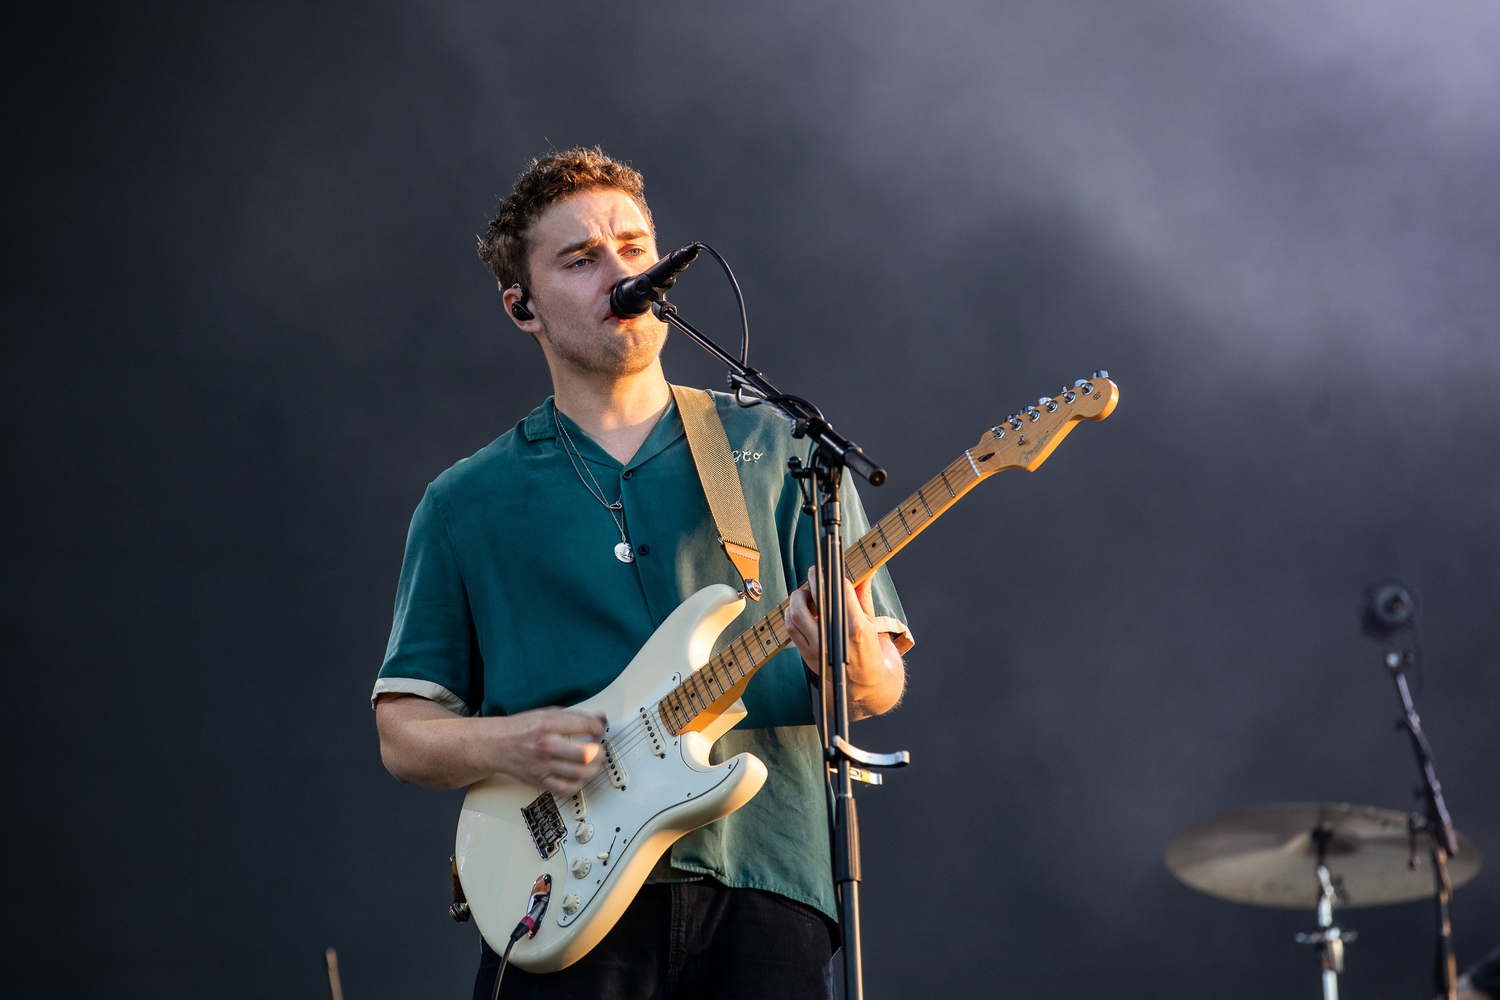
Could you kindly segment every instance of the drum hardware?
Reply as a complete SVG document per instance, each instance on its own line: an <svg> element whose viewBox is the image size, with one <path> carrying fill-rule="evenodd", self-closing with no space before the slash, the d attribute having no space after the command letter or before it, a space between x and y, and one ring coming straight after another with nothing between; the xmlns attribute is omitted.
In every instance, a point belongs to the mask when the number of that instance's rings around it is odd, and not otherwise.
<svg viewBox="0 0 1500 1000"><path fill-rule="evenodd" d="M1455 885L1450 868L1461 853L1461 844L1445 802L1430 745L1421 726L1406 675L1407 668L1421 666L1417 626L1417 602L1410 590L1399 581L1385 580L1367 587L1362 619L1363 631L1384 646L1383 659L1402 705L1402 715L1396 726L1407 731L1422 779L1417 795L1424 800L1425 811L1411 814L1409 821L1412 843L1411 866L1414 871L1420 866L1414 843L1418 832L1426 832L1433 866L1436 930L1434 978L1439 997L1457 1000L1458 978L1450 912L1451 893Z"/></svg>
<svg viewBox="0 0 1500 1000"><path fill-rule="evenodd" d="M1319 930L1313 933L1300 933L1295 936L1298 943L1317 945L1321 960L1324 994L1324 1000L1338 1000L1338 976L1343 973L1345 943L1354 941L1358 935L1356 931L1344 931L1333 923L1333 909L1337 899L1348 896L1333 880L1325 863L1327 849L1333 833L1329 828L1319 828L1311 833L1318 849L1317 872L1320 891L1317 912Z"/></svg>
<svg viewBox="0 0 1500 1000"><path fill-rule="evenodd" d="M1401 811L1341 803L1309 803L1267 804L1224 814L1186 828L1170 843L1164 859L1169 870L1183 883L1209 895L1235 902L1274 908L1315 910L1319 930L1298 936L1298 941L1319 947L1325 998L1337 998L1337 977L1343 972L1344 944L1355 939L1354 933L1340 929L1333 919L1335 908L1352 909L1406 902L1435 896L1437 883L1411 864L1414 851L1431 832ZM1449 891L1474 879L1483 864L1480 851L1467 836L1453 832L1459 851L1448 864Z"/></svg>

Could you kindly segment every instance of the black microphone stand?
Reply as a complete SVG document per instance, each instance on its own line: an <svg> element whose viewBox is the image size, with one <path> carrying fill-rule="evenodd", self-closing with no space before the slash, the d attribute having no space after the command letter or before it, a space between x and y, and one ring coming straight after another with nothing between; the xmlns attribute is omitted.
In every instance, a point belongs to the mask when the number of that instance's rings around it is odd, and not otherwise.
<svg viewBox="0 0 1500 1000"><path fill-rule="evenodd" d="M814 516L818 608L821 643L819 681L822 697L822 725L825 767L836 768L831 814L832 859L844 956L844 1000L864 1000L858 886L861 879L860 849L853 783L856 779L875 783L862 769L905 766L910 761L909 753L878 754L860 750L850 742L846 659L847 615L842 584L845 574L838 493L844 469L851 469L875 487L884 483L887 474L854 443L836 431L817 407L802 398L787 394L743 360L727 352L678 314L675 307L658 294L651 307L655 316L683 333L728 368L731 387L740 405L770 404L791 422L793 438L809 438L815 446L811 461L805 468L798 459L790 459L791 470L804 489L804 512Z"/></svg>
<svg viewBox="0 0 1500 1000"><path fill-rule="evenodd" d="M1416 845L1417 834L1426 833L1429 842L1436 893L1436 941L1434 979L1440 997L1456 1000L1458 978L1450 914L1452 887L1447 860L1459 854L1459 845L1436 772L1431 748L1423 732L1406 677L1406 668L1419 662L1419 648L1415 635L1415 606L1409 592L1398 584L1388 584L1371 592L1365 615L1365 630L1374 637L1384 639L1387 647L1383 660L1391 675L1402 704L1403 716L1396 726L1407 731L1424 782L1419 792L1425 800L1425 812L1409 814L1409 831L1412 847L1410 865L1414 870L1421 864Z"/></svg>

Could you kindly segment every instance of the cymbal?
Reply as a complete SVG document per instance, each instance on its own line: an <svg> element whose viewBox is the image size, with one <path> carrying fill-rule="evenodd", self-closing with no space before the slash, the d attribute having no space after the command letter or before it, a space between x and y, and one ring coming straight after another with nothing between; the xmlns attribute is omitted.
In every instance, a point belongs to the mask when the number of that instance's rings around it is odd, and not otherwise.
<svg viewBox="0 0 1500 1000"><path fill-rule="evenodd" d="M1415 844L1421 861L1419 870L1409 868L1411 849L1406 812L1340 803L1279 803L1230 812L1186 828L1168 846L1164 863L1179 880L1198 890L1223 899L1267 907L1310 909L1318 904L1317 848L1312 831L1325 828L1332 834L1324 860L1336 885L1340 884L1349 897L1338 904L1341 908L1371 907L1432 897L1435 892L1430 848L1425 834L1418 833ZM1482 854L1468 837L1458 834L1459 853L1449 860L1450 880L1455 888L1473 879L1482 865Z"/></svg>

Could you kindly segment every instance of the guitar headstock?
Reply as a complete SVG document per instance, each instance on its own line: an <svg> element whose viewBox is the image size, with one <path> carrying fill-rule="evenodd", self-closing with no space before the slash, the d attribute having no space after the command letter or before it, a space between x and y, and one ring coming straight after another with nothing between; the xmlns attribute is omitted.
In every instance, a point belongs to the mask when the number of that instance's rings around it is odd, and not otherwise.
<svg viewBox="0 0 1500 1000"><path fill-rule="evenodd" d="M1119 390L1106 371L1097 371L1090 379L1081 379L1055 396L1042 398L988 430L968 453L982 477L1014 467L1035 471L1080 420L1103 420L1112 413L1118 403Z"/></svg>

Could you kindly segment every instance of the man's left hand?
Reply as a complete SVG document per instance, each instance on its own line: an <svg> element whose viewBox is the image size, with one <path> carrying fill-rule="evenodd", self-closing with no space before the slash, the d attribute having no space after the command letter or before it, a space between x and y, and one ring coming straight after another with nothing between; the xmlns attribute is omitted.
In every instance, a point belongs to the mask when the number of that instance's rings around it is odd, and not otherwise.
<svg viewBox="0 0 1500 1000"><path fill-rule="evenodd" d="M904 663L890 635L877 631L869 580L855 588L846 578L844 582L844 601L848 622L846 673L852 718L856 719L883 714L896 706L904 689ZM816 570L809 570L808 585L791 594L786 620L794 644L811 670L817 671L820 652L820 630L817 605L812 593L818 588Z"/></svg>

